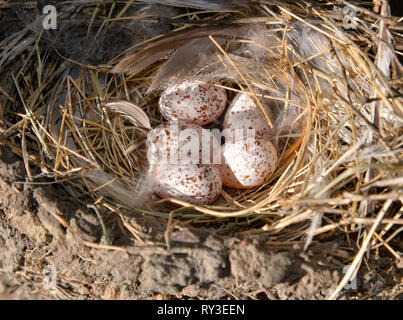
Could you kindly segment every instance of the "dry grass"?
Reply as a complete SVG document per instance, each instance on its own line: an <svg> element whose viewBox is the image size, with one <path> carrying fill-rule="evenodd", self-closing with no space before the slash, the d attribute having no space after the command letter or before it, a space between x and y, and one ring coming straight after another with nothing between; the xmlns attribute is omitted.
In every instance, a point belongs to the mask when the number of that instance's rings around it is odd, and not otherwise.
<svg viewBox="0 0 403 320"><path fill-rule="evenodd" d="M16 96L0 85L0 91L5 97L6 105L1 105L1 140L5 140L23 157L30 182L38 178L31 173L32 164L42 168L43 175L61 183L69 183L81 194L92 198L98 208L111 208L117 212L122 208L141 213L199 223L230 220L242 225L250 224L245 233L269 234L272 240L289 242L303 240L309 244L313 236L340 230L348 239L351 232L358 232L356 243L358 250L348 272L331 298L335 298L345 284L359 267L365 252L384 246L398 259L402 255L387 244L403 229L396 227L402 224L403 132L402 67L398 59L402 54L396 48L402 48L401 21L391 18L382 18L369 8L354 7L357 11L356 30L344 30L342 18L331 5L315 4L309 9L301 5L262 0L254 9L196 11L170 18L174 30L138 44L108 63L97 66L59 57L46 61L40 46L42 33L28 46L19 70L2 64L11 73ZM251 190L224 189L221 198L214 206L196 206L173 199L156 200L148 205L138 205L139 197L133 196L147 188L145 173L147 167L145 137L148 131L132 118L113 111L106 104L119 98L133 102L139 118L143 110L153 127L163 122L155 107L159 92L166 80L179 77L196 79L200 81L218 80L230 92L244 92L253 96L259 107L264 99L279 102L274 119L264 114L269 124L275 128L273 136L279 149L280 159L278 169L265 185ZM213 50L208 60L194 60L212 73L202 73L185 65L196 56L184 57L184 66L169 69L164 63L194 39ZM128 7L117 12L108 3L103 14L110 23L120 23ZM18 101L23 111L6 118L3 109ZM139 16L130 19L157 22L156 17ZM81 66L80 74L73 75L72 69ZM393 42L384 29L387 21ZM102 14L96 8L93 12L93 19ZM301 30L313 37L299 37ZM4 51L10 41L0 45ZM253 221L262 222L257 229ZM10 139L17 134L21 139ZM306 51L314 54L305 57Z"/></svg>

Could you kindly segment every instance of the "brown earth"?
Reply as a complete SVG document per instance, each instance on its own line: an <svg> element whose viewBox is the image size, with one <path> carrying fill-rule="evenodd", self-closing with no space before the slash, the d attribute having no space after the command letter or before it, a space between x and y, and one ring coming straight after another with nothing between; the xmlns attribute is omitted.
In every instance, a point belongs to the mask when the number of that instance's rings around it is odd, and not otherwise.
<svg viewBox="0 0 403 320"><path fill-rule="evenodd" d="M148 216L128 214L123 216L107 211L100 212L101 221L93 209L73 198L67 187L60 184L27 184L23 161L3 145L0 149L0 298L13 299L162 299L189 298L212 299L323 299L335 289L343 274L343 269L354 254L346 243L343 236L334 236L315 241L305 253L301 244L289 245L271 242L264 236L247 236L239 232L222 232L218 229L189 226L183 223L174 225L169 237L170 249L166 245L167 219ZM341 298L402 299L402 265L395 265L392 258L384 256L376 260L370 258L358 274L357 289L344 290ZM100 221L104 223L106 229L104 234Z"/></svg>

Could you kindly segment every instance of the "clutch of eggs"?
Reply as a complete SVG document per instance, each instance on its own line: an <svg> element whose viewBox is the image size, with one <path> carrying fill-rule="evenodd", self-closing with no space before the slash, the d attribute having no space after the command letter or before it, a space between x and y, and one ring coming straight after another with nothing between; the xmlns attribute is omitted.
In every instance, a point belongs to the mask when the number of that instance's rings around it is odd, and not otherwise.
<svg viewBox="0 0 403 320"><path fill-rule="evenodd" d="M173 198L198 205L210 204L215 201L220 194L223 185L233 188L246 189L262 185L274 171L278 161L276 148L267 138L271 131L267 122L250 95L239 93L231 102L224 119L223 126L226 143L222 147L212 133L200 126L213 122L221 115L225 108L227 99L225 90L216 86L203 84L191 81L184 81L180 83L169 85L161 95L159 102L159 109L164 118L171 121L162 124L150 131L148 138L148 156L151 166L150 170L154 178L154 192L162 198ZM228 140L228 134L234 137Z"/></svg>
<svg viewBox="0 0 403 320"><path fill-rule="evenodd" d="M223 112L225 108L227 100L226 90L210 84L205 84L192 81L182 81L184 82L171 84L164 90L160 97L159 104L159 110L163 117L168 120L180 120L202 126L212 122L218 118Z"/></svg>

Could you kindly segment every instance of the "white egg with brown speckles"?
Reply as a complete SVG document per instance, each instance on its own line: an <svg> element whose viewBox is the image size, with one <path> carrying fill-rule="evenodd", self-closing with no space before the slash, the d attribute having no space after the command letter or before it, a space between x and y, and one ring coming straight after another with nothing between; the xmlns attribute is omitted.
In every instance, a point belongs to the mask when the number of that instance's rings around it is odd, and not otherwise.
<svg viewBox="0 0 403 320"><path fill-rule="evenodd" d="M188 123L192 123L202 126L212 122L220 116L224 110L227 102L227 97L225 89L216 86L212 84L205 84L193 81L184 81L182 82L169 85L161 94L159 102L159 109L164 118L168 120L182 120Z"/></svg>
<svg viewBox="0 0 403 320"><path fill-rule="evenodd" d="M232 101L225 115L223 122L223 129L229 134L236 138L244 138L249 135L254 135L262 137L267 137L271 131L270 127L265 117L257 105L256 105L252 96L247 94L239 93ZM263 105L267 114L270 116L271 111L269 106L266 102Z"/></svg>
<svg viewBox="0 0 403 320"><path fill-rule="evenodd" d="M222 181L218 168L212 165L190 164L192 165L156 165L153 169L153 176L155 177L154 190L155 193L162 198L173 198L179 200L188 202L197 205L203 205L210 204L216 200L220 194L222 189Z"/></svg>
<svg viewBox="0 0 403 320"><path fill-rule="evenodd" d="M222 147L222 159L223 163L219 166L221 177L224 185L228 187L240 189L247 189L260 186L272 175L276 168L278 158L276 149L272 142L263 138L250 137L240 140L226 142Z"/></svg>

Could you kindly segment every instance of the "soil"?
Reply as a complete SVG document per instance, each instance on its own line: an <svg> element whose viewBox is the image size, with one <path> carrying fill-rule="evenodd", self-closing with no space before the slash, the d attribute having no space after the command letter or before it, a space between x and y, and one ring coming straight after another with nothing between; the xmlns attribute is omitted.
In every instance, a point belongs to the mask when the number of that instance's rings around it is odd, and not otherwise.
<svg viewBox="0 0 403 320"><path fill-rule="evenodd" d="M177 299L324 299L336 288L343 275L346 264L354 255L343 236L334 236L314 241L307 251L303 251L303 244L297 243L293 245L269 242L264 235L249 236L239 232L231 233L221 233L216 229L191 226L185 223L176 223L167 237L167 219L148 216L128 214L122 215L106 210L99 212L101 220L95 211L73 197L64 184L27 184L24 162L5 145L0 146L0 298L11 299ZM358 274L356 284L344 290L340 299L402 299L402 265L397 265L391 257L382 256L376 260L370 257Z"/></svg>

